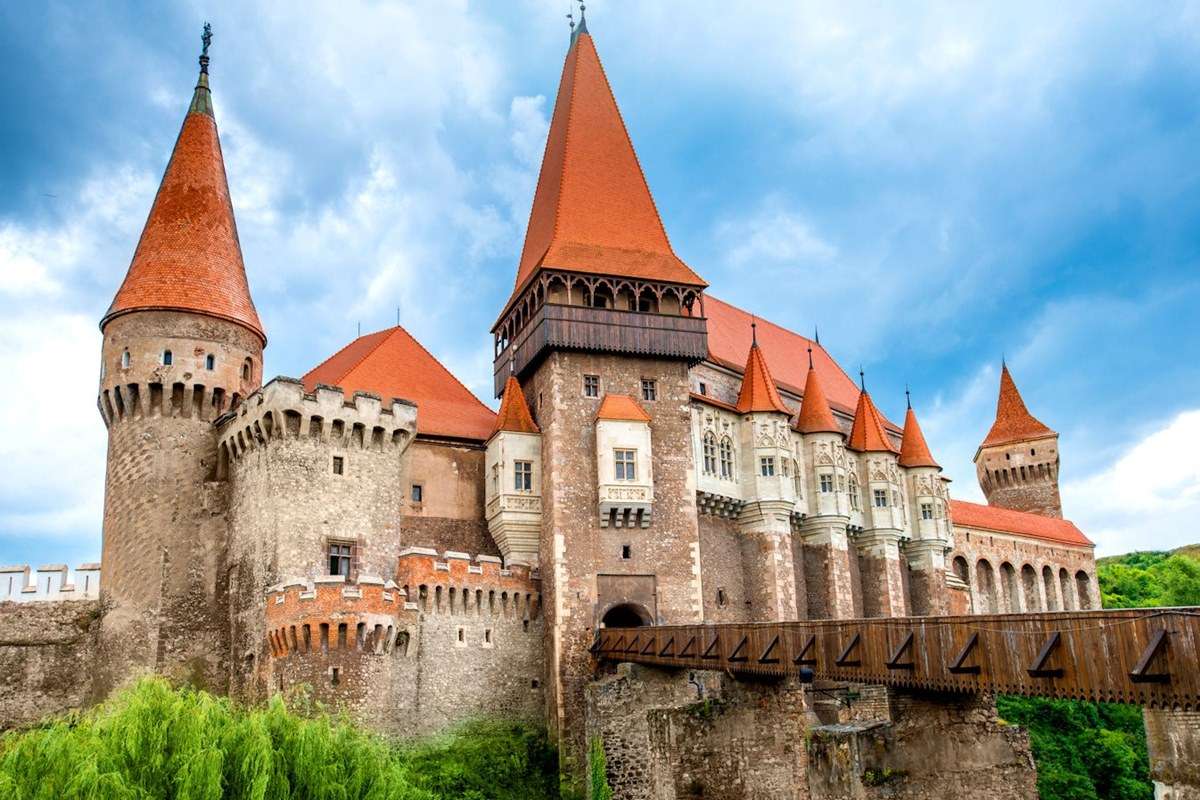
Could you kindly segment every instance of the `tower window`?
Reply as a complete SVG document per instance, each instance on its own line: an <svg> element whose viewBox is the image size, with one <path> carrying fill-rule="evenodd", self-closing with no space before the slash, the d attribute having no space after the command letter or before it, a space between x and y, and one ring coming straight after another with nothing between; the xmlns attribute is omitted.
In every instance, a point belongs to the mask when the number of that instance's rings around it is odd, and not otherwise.
<svg viewBox="0 0 1200 800"><path fill-rule="evenodd" d="M528 461L514 461L514 490L520 492L532 492L532 462Z"/></svg>
<svg viewBox="0 0 1200 800"><path fill-rule="evenodd" d="M131 360L130 354L128 350L124 350L121 356L121 368L125 369L129 368Z"/></svg>
<svg viewBox="0 0 1200 800"><path fill-rule="evenodd" d="M699 382L699 394L703 395L707 395L707 387L706 383L702 381L703 382Z"/></svg>
<svg viewBox="0 0 1200 800"><path fill-rule="evenodd" d="M1031 456L1035 456L1036 454L1036 450L1033 448L1031 448L1030 453Z"/></svg>
<svg viewBox="0 0 1200 800"><path fill-rule="evenodd" d="M627 560L631 558L631 545L626 544L622 545L621 552L621 558Z"/></svg>
<svg viewBox="0 0 1200 800"><path fill-rule="evenodd" d="M328 544L329 560L329 575L339 575L349 578L351 571L353 552L352 543L332 541Z"/></svg>
<svg viewBox="0 0 1200 800"><path fill-rule="evenodd" d="M215 354L207 354L205 360L205 368L210 371L214 370L215 366Z"/></svg>
<svg viewBox="0 0 1200 800"><path fill-rule="evenodd" d="M883 489L875 489L873 492L874 506L878 508L885 508L888 504L888 500L887 491Z"/></svg>
<svg viewBox="0 0 1200 800"><path fill-rule="evenodd" d="M820 493L832 493L834 484L833 480L833 476L827 473L822 473L819 477Z"/></svg>
<svg viewBox="0 0 1200 800"><path fill-rule="evenodd" d="M932 503L921 503L921 515L923 520L932 520L934 517L934 512Z"/></svg>
<svg viewBox="0 0 1200 800"><path fill-rule="evenodd" d="M733 447L732 442L728 436L724 436L721 440L719 449L721 477L723 479L733 479Z"/></svg>
<svg viewBox="0 0 1200 800"><path fill-rule="evenodd" d="M851 509L856 511L860 510L859 499L859 490L857 482L852 475L852 478L849 484L849 500Z"/></svg>
<svg viewBox="0 0 1200 800"><path fill-rule="evenodd" d="M775 461L774 457L760 457L760 472L763 477L771 477L775 475Z"/></svg>
<svg viewBox="0 0 1200 800"><path fill-rule="evenodd" d="M248 357L243 364L242 371L242 380L247 381L251 380L252 370L252 361Z"/></svg>
<svg viewBox="0 0 1200 800"><path fill-rule="evenodd" d="M344 475L344 458L341 456L332 456L332 473L335 475Z"/></svg>
<svg viewBox="0 0 1200 800"><path fill-rule="evenodd" d="M642 397L644 401L655 401L657 398L657 392L656 381L651 379L642 379L641 381Z"/></svg>
<svg viewBox="0 0 1200 800"><path fill-rule="evenodd" d="M598 375L583 375L583 393L585 397L596 398L600 396L600 380Z"/></svg>
<svg viewBox="0 0 1200 800"><path fill-rule="evenodd" d="M173 361L173 355L171 350L164 350L162 354L161 360L163 365L166 366L172 365Z"/></svg>
<svg viewBox="0 0 1200 800"><path fill-rule="evenodd" d="M413 483L411 487L411 500L416 505L420 505L423 501L423 484L417 483Z"/></svg>
<svg viewBox="0 0 1200 800"><path fill-rule="evenodd" d="M727 598L726 593L724 589L718 586L717 593L717 603L718 607L725 607L727 604Z"/></svg>
<svg viewBox="0 0 1200 800"><path fill-rule="evenodd" d="M716 438L712 432L706 432L702 440L703 470L704 474L711 475L716 474Z"/></svg>
<svg viewBox="0 0 1200 800"><path fill-rule="evenodd" d="M636 480L635 450L629 449L614 449L615 480L633 481Z"/></svg>

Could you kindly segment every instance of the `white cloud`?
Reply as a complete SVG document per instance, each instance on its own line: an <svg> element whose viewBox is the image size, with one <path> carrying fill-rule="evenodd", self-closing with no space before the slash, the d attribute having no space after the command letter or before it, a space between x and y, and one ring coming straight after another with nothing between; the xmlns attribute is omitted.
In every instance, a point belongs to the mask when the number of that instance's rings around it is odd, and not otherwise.
<svg viewBox="0 0 1200 800"><path fill-rule="evenodd" d="M718 227L717 237L727 245L725 257L736 268L750 267L757 272L770 268L801 269L816 264L826 263L837 255L837 249L819 236L809 221L799 211L783 207L779 198L769 198L758 213L721 223Z"/></svg>

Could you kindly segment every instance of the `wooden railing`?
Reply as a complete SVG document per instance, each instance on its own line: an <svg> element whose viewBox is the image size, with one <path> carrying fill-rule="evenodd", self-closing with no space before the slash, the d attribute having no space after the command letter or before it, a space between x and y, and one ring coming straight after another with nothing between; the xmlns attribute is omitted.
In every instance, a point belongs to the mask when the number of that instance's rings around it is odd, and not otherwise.
<svg viewBox="0 0 1200 800"><path fill-rule="evenodd" d="M978 691L1130 703L1159 708L1200 709L1200 607L965 616L864 619L745 624L683 625L599 630L592 652L600 659L661 666L875 684L940 691Z"/></svg>

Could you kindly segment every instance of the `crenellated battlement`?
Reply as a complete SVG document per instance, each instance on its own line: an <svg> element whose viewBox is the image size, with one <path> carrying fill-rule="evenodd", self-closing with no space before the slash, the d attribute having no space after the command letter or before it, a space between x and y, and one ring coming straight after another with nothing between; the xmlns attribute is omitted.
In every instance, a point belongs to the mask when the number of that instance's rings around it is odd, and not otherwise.
<svg viewBox="0 0 1200 800"><path fill-rule="evenodd" d="M377 395L356 391L349 400L342 389L319 384L313 393L306 392L302 383L294 378L276 377L248 397L235 409L217 420L222 465L272 441L306 438L340 447L379 451L396 450L402 453L411 442L416 427L416 406L409 401L395 398L385 405Z"/></svg>
<svg viewBox="0 0 1200 800"><path fill-rule="evenodd" d="M116 383L101 389L96 403L107 427L132 419L174 418L213 421L237 407L242 400L236 392L230 394L224 388L211 386L194 381Z"/></svg>
<svg viewBox="0 0 1200 800"><path fill-rule="evenodd" d="M404 593L392 581L370 576L360 576L356 582L348 583L342 575L317 577L311 580L302 578L290 579L267 589L266 600L267 639L271 654L277 658L299 653L353 650L369 654L389 653L397 637L398 617L404 610Z"/></svg>
<svg viewBox="0 0 1200 800"><path fill-rule="evenodd" d="M516 560L505 566L500 558L480 554L472 558L469 554L453 551L439 552L428 548L411 547L400 552L395 580L407 596L406 609L425 613L474 614L486 613L520 619L533 619L541 613L541 580L537 569Z"/></svg>
<svg viewBox="0 0 1200 800"><path fill-rule="evenodd" d="M80 600L94 600L99 597L101 565L97 563L84 563L75 569L73 582L68 580L68 567L62 564L41 566L34 570L29 565L20 565L0 567L0 602L50 602Z"/></svg>

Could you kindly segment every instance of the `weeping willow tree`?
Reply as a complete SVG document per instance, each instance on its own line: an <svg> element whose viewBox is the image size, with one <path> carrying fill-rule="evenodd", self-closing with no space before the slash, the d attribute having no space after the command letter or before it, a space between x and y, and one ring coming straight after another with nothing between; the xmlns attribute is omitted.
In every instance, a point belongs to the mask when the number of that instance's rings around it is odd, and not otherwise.
<svg viewBox="0 0 1200 800"><path fill-rule="evenodd" d="M264 708L243 708L229 700L191 689L175 689L161 679L145 679L91 711L52 720L32 729L10 732L0 738L0 796L21 800L76 798L91 800L220 800L224 798L255 800L438 800L458 797L467 800L537 800L557 798L557 758L542 732L517 724L478 721L440 738L402 746L360 730L348 720L319 713L295 714L277 697Z"/></svg>

